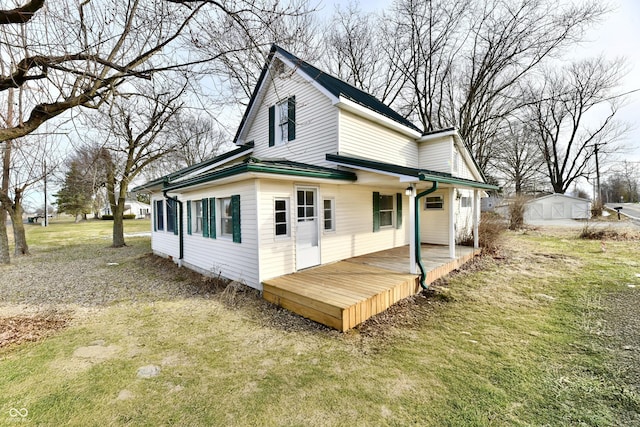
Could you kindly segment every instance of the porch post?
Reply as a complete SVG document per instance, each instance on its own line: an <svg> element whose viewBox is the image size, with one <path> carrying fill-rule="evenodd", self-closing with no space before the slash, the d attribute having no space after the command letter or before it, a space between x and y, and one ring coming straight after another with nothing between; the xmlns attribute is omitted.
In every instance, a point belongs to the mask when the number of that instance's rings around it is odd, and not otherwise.
<svg viewBox="0 0 640 427"><path fill-rule="evenodd" d="M479 249L479 210L478 208L480 200L478 196L480 192L476 189L474 189L473 196L473 227L474 245L474 249Z"/></svg>
<svg viewBox="0 0 640 427"><path fill-rule="evenodd" d="M410 245L409 243L410 259L410 274L418 274L418 271L416 259L416 241L415 234L416 230L415 211L415 194L416 190L414 188L409 197L409 237ZM410 186L414 187L413 184Z"/></svg>
<svg viewBox="0 0 640 427"><path fill-rule="evenodd" d="M455 243L455 188L451 187L449 190L449 257L453 259L456 258Z"/></svg>

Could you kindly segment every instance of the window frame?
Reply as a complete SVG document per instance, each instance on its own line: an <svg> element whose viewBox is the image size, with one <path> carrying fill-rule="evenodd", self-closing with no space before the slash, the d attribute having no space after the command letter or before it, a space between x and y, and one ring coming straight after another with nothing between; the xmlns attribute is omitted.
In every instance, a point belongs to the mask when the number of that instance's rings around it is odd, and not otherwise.
<svg viewBox="0 0 640 427"><path fill-rule="evenodd" d="M395 223L395 213L396 207L395 198L395 194L384 194L380 193L380 207L378 211L380 216L379 223L380 229L389 228L393 228ZM391 209L382 209L382 202L383 198L388 198L386 197L391 197ZM390 220L391 220L389 224L383 224L383 212L390 212Z"/></svg>
<svg viewBox="0 0 640 427"><path fill-rule="evenodd" d="M166 208L166 232L176 234L178 234L178 220L177 222L178 214L178 204L176 200L172 199L167 199L165 204Z"/></svg>
<svg viewBox="0 0 640 427"><path fill-rule="evenodd" d="M460 207L463 208L468 209L466 208L471 208L473 204L472 201L472 197L468 196L461 196L460 199Z"/></svg>
<svg viewBox="0 0 640 427"><path fill-rule="evenodd" d="M445 203L444 202L444 196L442 195L435 195L433 196L429 196L425 197L424 205L423 206L424 210L444 210Z"/></svg>
<svg viewBox="0 0 640 427"><path fill-rule="evenodd" d="M276 197L273 199L274 215L274 235L275 239L286 239L290 238L291 234L290 230L291 228L290 215L290 198L286 197ZM278 225L285 225L285 233L281 234L278 234ZM278 213L284 213L284 221L278 221ZM278 202L284 202L284 209L277 209Z"/></svg>
<svg viewBox="0 0 640 427"><path fill-rule="evenodd" d="M219 230L217 234L220 238L231 240L233 239L233 215L231 203L231 197L221 197L217 198L218 204L217 208L219 209L219 220L217 225ZM227 223L230 227L229 233L225 233L225 220L227 220ZM228 205L228 217L225 208L225 203L229 204Z"/></svg>
<svg viewBox="0 0 640 427"><path fill-rule="evenodd" d="M328 233L336 231L336 226L335 221L336 223L335 212L335 199L332 197L327 197L322 199L323 203L322 204L322 210L323 214L322 218L323 224L322 223L323 232ZM328 220L326 214L328 210L330 213L330 217ZM331 226L327 229L327 221L330 221ZM328 209L324 203L329 202L330 205Z"/></svg>
<svg viewBox="0 0 640 427"><path fill-rule="evenodd" d="M154 217L155 231L160 232L165 230L164 223L164 200L162 199L153 201L155 202Z"/></svg>
<svg viewBox="0 0 640 427"><path fill-rule="evenodd" d="M275 104L276 108L276 116L275 125L276 129L274 145L279 146L288 143L289 115L289 100L290 99L286 98L280 101Z"/></svg>
<svg viewBox="0 0 640 427"><path fill-rule="evenodd" d="M191 201L192 205L192 214L191 218L192 228L192 234L203 235L203 226L202 228L203 221L203 217L202 200L196 199ZM197 214L199 209L199 215Z"/></svg>

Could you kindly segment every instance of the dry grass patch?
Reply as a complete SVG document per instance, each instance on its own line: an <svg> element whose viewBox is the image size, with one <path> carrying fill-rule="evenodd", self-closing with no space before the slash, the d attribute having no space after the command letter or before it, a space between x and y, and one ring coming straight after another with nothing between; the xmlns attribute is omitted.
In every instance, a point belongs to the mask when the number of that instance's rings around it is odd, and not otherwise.
<svg viewBox="0 0 640 427"><path fill-rule="evenodd" d="M34 342L50 336L56 331L61 329L67 326L71 319L68 315L54 312L53 313L25 316L0 317L0 348L20 344L26 342Z"/></svg>

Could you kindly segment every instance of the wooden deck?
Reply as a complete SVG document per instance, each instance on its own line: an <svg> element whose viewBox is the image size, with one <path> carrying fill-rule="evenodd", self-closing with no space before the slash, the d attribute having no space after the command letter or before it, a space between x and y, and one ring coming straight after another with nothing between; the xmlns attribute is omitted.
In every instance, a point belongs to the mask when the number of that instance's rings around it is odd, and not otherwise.
<svg viewBox="0 0 640 427"><path fill-rule="evenodd" d="M387 309L393 304L420 291L418 276L409 273L409 247L405 246L362 256L351 258L347 260L308 269L295 273L263 281L263 298L273 303L310 319L341 331L346 331ZM479 252L470 247L456 247L456 259L449 258L448 247L429 245L422 245L423 264L427 272L426 283L428 284L456 269L473 258Z"/></svg>

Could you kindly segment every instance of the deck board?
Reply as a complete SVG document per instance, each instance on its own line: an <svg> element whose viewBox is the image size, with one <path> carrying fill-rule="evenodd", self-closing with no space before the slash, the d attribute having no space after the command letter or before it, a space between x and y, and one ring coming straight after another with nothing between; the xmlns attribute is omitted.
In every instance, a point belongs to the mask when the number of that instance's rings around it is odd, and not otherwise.
<svg viewBox="0 0 640 427"><path fill-rule="evenodd" d="M273 303L308 318L338 330L345 331L388 309L391 305L420 291L418 276L409 273L409 250L406 246L348 259L263 281L263 298ZM426 283L430 283L456 269L474 257L478 251L467 247L456 247L456 259L449 258L448 247L429 245L422 245L423 263L427 272Z"/></svg>

